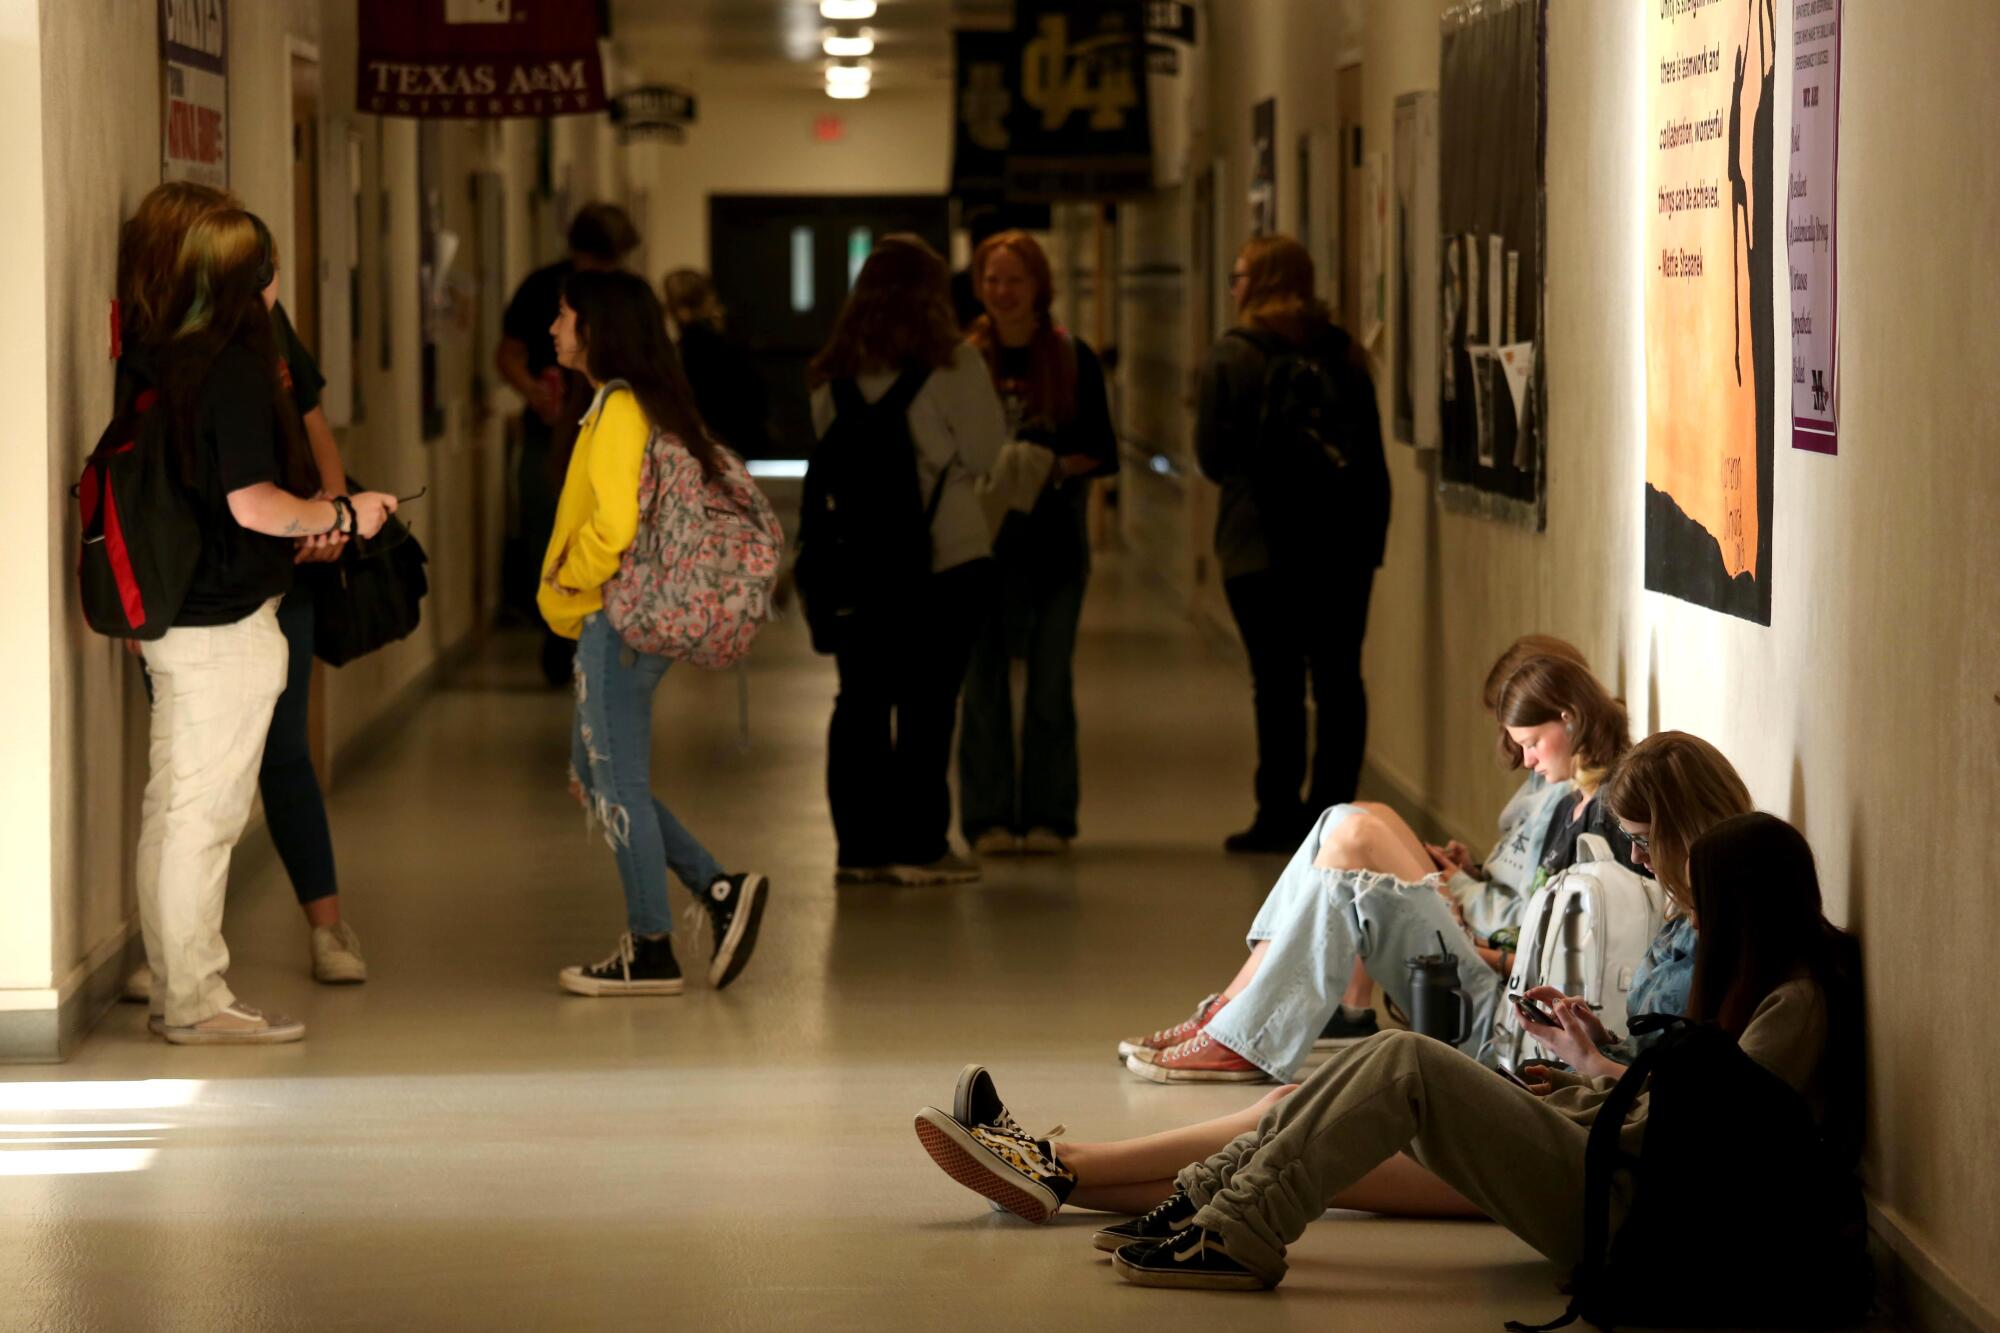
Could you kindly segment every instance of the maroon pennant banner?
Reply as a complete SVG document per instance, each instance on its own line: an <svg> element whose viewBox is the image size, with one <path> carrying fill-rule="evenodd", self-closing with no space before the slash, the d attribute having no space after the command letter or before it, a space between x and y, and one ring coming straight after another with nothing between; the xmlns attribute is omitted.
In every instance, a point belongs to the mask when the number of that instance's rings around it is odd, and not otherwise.
<svg viewBox="0 0 2000 1333"><path fill-rule="evenodd" d="M378 115L417 118L489 119L595 113L607 106L598 45L598 6L585 0L360 0L357 110Z"/></svg>

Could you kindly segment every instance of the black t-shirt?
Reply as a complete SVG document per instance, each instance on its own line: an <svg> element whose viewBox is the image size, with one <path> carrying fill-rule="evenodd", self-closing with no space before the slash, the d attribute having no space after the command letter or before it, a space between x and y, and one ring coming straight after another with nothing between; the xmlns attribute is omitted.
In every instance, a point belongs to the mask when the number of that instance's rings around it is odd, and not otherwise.
<svg viewBox="0 0 2000 1333"><path fill-rule="evenodd" d="M1033 420L1026 406L1027 383L1032 369L1033 345L998 348L996 386L1006 412L1010 434L1049 447L1059 455L1084 455L1096 459L1099 465L1084 476L1106 476L1118 470L1118 442L1110 414L1106 383L1100 360L1084 340L1066 335L1077 360L1074 410L1064 422Z"/></svg>
<svg viewBox="0 0 2000 1333"><path fill-rule="evenodd" d="M1540 866L1531 891L1571 866L1576 861L1579 838L1586 833L1605 837L1617 862L1642 874L1647 873L1633 864L1631 840L1603 800L1592 798L1582 817L1573 817L1580 802L1586 799L1581 792L1571 791L1554 803L1543 844Z"/></svg>
<svg viewBox="0 0 2000 1333"><path fill-rule="evenodd" d="M282 364L283 380L291 395L299 413L302 418L321 405L321 393L326 381L316 362L297 334L281 302L272 309L277 346Z"/></svg>
<svg viewBox="0 0 2000 1333"><path fill-rule="evenodd" d="M769 400L767 388L748 352L713 325L691 321L682 327L677 350L705 425L726 444L746 458L766 458L773 453L768 426Z"/></svg>
<svg viewBox="0 0 2000 1333"><path fill-rule="evenodd" d="M236 623L256 611L264 601L284 595L292 584L294 544L290 539L266 536L242 527L227 507L230 492L263 483L282 482L282 433L277 417L277 392L268 367L246 348L231 345L217 356L200 391L192 474L183 479L203 532L203 546L186 599L174 623L178 626L216 626Z"/></svg>
<svg viewBox="0 0 2000 1333"><path fill-rule="evenodd" d="M558 363L550 327L557 317L564 283L574 269L573 262L566 259L531 272L522 282L511 300L503 317L503 335L523 343L527 350L527 367L530 375L539 376L548 368Z"/></svg>

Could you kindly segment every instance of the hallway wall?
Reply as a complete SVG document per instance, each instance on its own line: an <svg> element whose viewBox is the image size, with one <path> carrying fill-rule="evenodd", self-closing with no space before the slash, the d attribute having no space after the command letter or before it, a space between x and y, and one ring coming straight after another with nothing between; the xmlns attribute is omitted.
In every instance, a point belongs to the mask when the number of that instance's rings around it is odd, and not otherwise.
<svg viewBox="0 0 2000 1333"><path fill-rule="evenodd" d="M2000 1163L1986 1150L2000 1075L1984 1030L1991 1011L1986 972L2000 910L1985 884L1993 813L2000 808L2000 616L1998 408L1981 387L2000 350L1988 307L2000 285L2000 260L1973 227L1939 222L1991 216L2000 186L1977 107L1993 105L1980 53L2000 42L2000 10L1982 0L1951 0L1916 11L1849 4L1841 101L1842 455L1775 451L1773 625L1760 627L1643 590L1644 359L1640 252L1646 215L1643 6L1552 0L1549 45L1548 239L1549 519L1545 534L1440 510L1425 458L1391 443L1394 509L1387 560L1377 579L1367 654L1373 774L1458 834L1482 841L1511 781L1489 762L1475 682L1513 636L1534 629L1574 639L1629 703L1636 733L1678 727L1712 738L1738 765L1760 805L1798 822L1817 848L1830 914L1862 933L1869 967L1874 1131L1867 1172L1883 1231L1915 1267L2000 1317ZM1332 123L1323 19L1277 2L1252 6L1208 48L1211 115L1239 242L1246 233L1250 105L1278 97L1280 216L1292 218L1293 144L1302 126ZM1396 94L1437 85L1439 1L1371 0L1363 40L1366 144L1387 149ZM1154 512L1127 518L1128 536L1166 527ZM1790 69L1790 34L1781 6L1779 69ZM1783 214L1764 222L1780 255ZM1163 568L1177 553L1141 543Z"/></svg>

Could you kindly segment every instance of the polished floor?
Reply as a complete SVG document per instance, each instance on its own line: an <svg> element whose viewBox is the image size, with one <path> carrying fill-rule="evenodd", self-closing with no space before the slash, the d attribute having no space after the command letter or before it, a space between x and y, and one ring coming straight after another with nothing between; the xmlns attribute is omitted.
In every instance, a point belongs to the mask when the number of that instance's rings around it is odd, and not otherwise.
<svg viewBox="0 0 2000 1333"><path fill-rule="evenodd" d="M1248 816L1249 710L1240 668L1112 562L1094 586L1079 661L1085 776L1084 839L1065 861L994 863L976 888L835 890L820 770L833 675L793 623L774 626L751 668L749 746L741 744L736 678L677 669L662 691L656 746L657 789L729 866L763 869L777 886L758 954L732 990L659 1000L584 1000L557 991L557 968L602 956L623 926L612 859L563 792L568 698L539 688L527 639L501 636L332 801L347 907L374 969L364 988L320 989L305 975L305 934L276 861L257 857L231 888L232 981L246 1001L305 1017L305 1043L269 1049L175 1049L146 1036L143 1006L114 1010L65 1067L0 1069L0 1330L480 1329L1155 1329L1172 1322L1231 1329L1474 1330L1559 1312L1555 1269L1497 1226L1329 1216L1296 1247L1293 1276L1277 1294L1189 1296L1130 1288L1088 1244L1093 1215L1065 1213L1040 1229L992 1211L933 1167L910 1129L919 1105L948 1102L961 1063L984 1060L1024 1123L1066 1122L1074 1139L1114 1138L1217 1115L1253 1101L1257 1089L1164 1088L1130 1079L1112 1061L1116 1037L1177 1018L1241 960L1241 934L1275 866L1223 857L1219 839Z"/></svg>

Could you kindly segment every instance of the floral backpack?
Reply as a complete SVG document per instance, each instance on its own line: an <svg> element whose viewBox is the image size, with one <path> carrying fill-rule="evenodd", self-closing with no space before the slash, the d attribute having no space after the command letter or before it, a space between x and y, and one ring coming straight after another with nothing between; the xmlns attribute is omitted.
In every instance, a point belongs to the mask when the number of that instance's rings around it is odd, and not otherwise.
<svg viewBox="0 0 2000 1333"><path fill-rule="evenodd" d="M675 434L655 429L647 445L639 478L639 520L635 538L604 590L605 611L612 626L631 649L709 668L727 668L744 658L760 626L772 617L772 597L783 554L783 532L774 510L750 478L741 459L725 448L717 448L719 473L711 480Z"/></svg>

